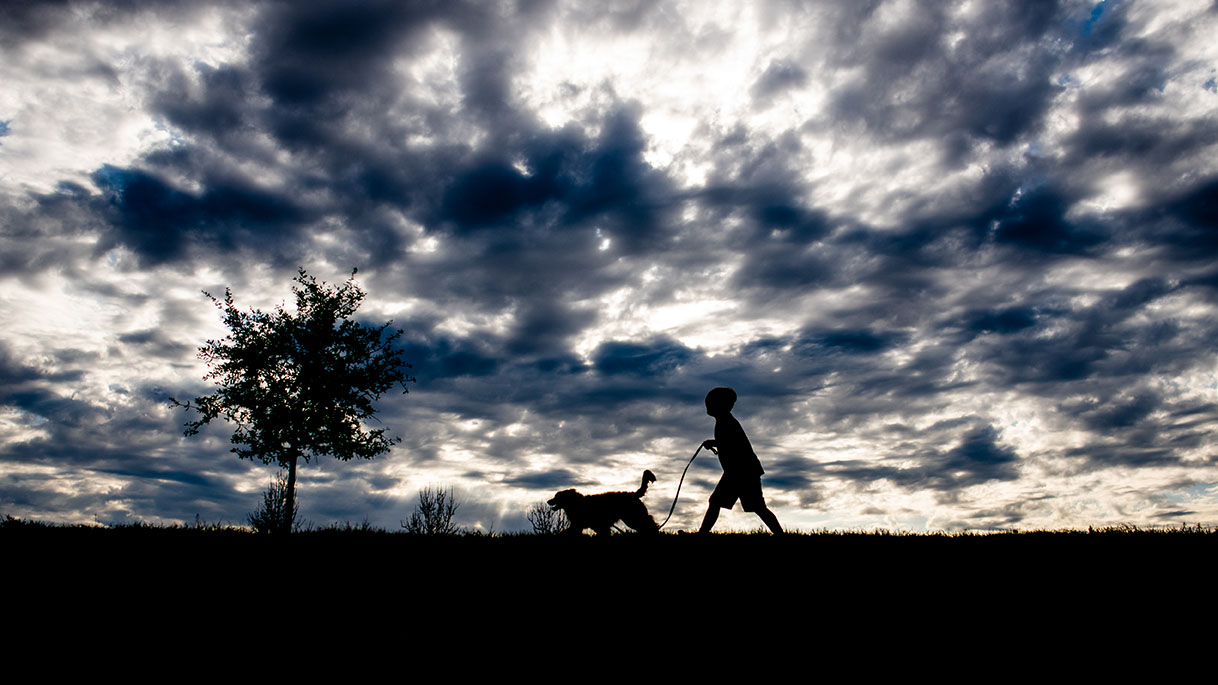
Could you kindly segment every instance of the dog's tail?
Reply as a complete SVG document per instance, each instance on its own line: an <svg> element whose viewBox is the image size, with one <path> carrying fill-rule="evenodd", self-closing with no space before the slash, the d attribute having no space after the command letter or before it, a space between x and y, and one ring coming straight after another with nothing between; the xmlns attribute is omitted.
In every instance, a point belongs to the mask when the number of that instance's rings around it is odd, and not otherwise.
<svg viewBox="0 0 1218 685"><path fill-rule="evenodd" d="M635 494L637 497L642 498L646 494L649 484L656 481L655 475L649 470L645 470L642 479L641 485Z"/></svg>

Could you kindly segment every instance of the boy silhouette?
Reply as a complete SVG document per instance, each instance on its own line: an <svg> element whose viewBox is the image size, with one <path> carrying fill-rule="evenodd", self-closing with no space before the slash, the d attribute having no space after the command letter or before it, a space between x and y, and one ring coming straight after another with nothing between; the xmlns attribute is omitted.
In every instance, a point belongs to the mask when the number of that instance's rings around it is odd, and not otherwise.
<svg viewBox="0 0 1218 685"><path fill-rule="evenodd" d="M727 387L716 387L707 394L705 402L707 414L715 418L714 439L704 441L701 446L717 453L724 474L710 497L708 508L699 531L704 534L709 532L717 520L721 508L732 509L738 498L744 511L756 513L774 535L783 532L775 515L767 508L762 494L760 478L764 471L743 429L731 412L737 398L735 391Z"/></svg>

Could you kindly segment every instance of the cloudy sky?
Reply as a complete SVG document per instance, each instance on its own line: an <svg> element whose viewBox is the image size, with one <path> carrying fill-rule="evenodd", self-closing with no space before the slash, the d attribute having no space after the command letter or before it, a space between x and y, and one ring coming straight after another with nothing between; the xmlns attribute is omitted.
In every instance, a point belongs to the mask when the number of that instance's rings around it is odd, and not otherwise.
<svg viewBox="0 0 1218 685"><path fill-rule="evenodd" d="M701 403L707 389L728 384L741 396L735 410L765 465L764 493L783 524L797 528L990 529L1218 521L1218 4L1199 0L1040 2L939 1L677 2L159 2L4 2L0 15L0 514L60 521L245 521L274 469L233 456L224 423L183 438L185 415L165 400L208 393L197 348L226 331L203 292L231 287L239 305L269 309L288 299L296 267L336 283L358 266L365 322L395 321L418 383L382 399L379 416L401 444L375 461L316 460L301 468L301 513L317 525L346 519L397 528L426 484L455 486L464 525L523 530L525 509L570 486L587 492L635 488L644 467L660 476L647 500L653 513L667 513L684 463L714 428ZM671 527L695 527L720 471L714 457L696 460ZM721 528L753 529L760 521L737 510L720 518Z"/></svg>

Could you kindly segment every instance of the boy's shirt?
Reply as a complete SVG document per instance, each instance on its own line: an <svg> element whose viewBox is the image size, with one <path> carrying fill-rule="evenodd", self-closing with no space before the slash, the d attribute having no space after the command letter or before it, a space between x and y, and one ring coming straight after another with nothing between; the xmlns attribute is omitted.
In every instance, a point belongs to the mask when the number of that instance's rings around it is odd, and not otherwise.
<svg viewBox="0 0 1218 685"><path fill-rule="evenodd" d="M721 417L716 417L714 433L719 460L726 476L761 476L764 471L742 427L733 415L729 413Z"/></svg>

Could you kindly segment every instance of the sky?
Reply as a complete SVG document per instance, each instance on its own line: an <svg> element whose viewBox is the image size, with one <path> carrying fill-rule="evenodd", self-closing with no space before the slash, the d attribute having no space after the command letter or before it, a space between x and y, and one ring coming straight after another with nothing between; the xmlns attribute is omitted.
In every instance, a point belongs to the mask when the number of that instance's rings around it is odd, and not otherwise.
<svg viewBox="0 0 1218 685"><path fill-rule="evenodd" d="M236 457L222 421L186 438L187 414L166 401L211 392L197 348L227 331L204 291L231 289L240 308L291 305L291 279L299 267L332 284L355 277L368 296L357 316L372 326L392 320L418 383L381 397L377 419L401 443L375 460L314 459L300 468L300 514L316 526L346 520L397 529L424 486L454 487L460 524L483 531L528 530L525 512L560 490L635 490L644 468L658 475L645 502L662 519L688 459L714 429L702 403L708 389L730 385L740 396L734 411L763 462L766 501L788 529L978 530L1218 523L1218 3L1195 0L680 2L529 0L490 2L62 2L0 4L0 515L64 522L246 522L275 468ZM710 454L693 461L669 529L696 528L721 469ZM755 530L761 520L737 509L720 517L719 530Z"/></svg>

